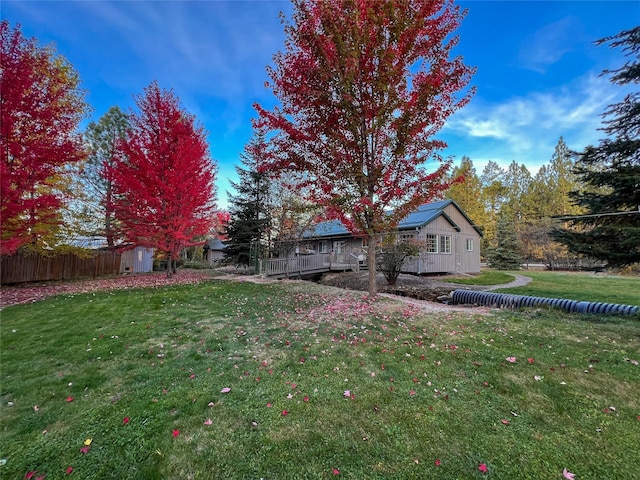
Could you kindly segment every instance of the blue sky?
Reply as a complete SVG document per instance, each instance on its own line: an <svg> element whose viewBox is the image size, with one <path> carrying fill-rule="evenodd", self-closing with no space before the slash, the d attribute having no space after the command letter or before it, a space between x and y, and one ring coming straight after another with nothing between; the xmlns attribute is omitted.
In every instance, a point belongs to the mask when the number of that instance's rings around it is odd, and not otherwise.
<svg viewBox="0 0 640 480"><path fill-rule="evenodd" d="M291 13L290 3L284 0L114 1L62 1L2 0L1 16L13 26L19 22L26 37L36 37L41 44L55 43L58 52L71 62L79 74L93 112L86 122L99 119L113 104L127 111L144 88L156 79L162 88L172 88L187 110L196 115L208 131L212 156L218 163L218 206L227 207L228 179L237 180L234 168L251 134L254 101L268 107L275 105L276 100L264 84L268 79L265 67L271 63L273 54L283 49L284 35L278 12ZM640 1L487 1L474 0L458 2L469 11L459 31L460 43L454 53L478 68L472 82L479 90L468 106L454 114L439 135L450 145L444 153L458 161L464 154L471 158L479 174L490 159L506 167L513 160L526 165L533 172L550 160L559 137L563 135L569 147L578 150L601 139L600 115L606 106L621 99L626 92L599 75L603 69L620 67L623 59L619 51L592 44L595 40L635 26L640 22Z"/></svg>

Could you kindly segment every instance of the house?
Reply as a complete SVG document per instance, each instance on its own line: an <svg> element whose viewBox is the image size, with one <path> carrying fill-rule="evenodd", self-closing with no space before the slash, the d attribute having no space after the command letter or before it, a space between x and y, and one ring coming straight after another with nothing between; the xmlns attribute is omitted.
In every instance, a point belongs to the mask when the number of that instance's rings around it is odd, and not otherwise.
<svg viewBox="0 0 640 480"><path fill-rule="evenodd" d="M444 200L422 205L400 222L397 231L398 241L417 240L422 245L421 254L405 262L402 271L406 273L424 274L429 273L480 273L480 243L482 232L457 204L452 200ZM304 240L299 250L299 254L329 254L332 258L332 265L339 264L349 265L356 262L361 266L366 265L367 239L353 236L339 220L333 220L318 224L303 236Z"/></svg>
<svg viewBox="0 0 640 480"><path fill-rule="evenodd" d="M224 257L224 249L226 248L226 244L218 238L212 238L208 238L203 246L203 261L213 265L221 261Z"/></svg>

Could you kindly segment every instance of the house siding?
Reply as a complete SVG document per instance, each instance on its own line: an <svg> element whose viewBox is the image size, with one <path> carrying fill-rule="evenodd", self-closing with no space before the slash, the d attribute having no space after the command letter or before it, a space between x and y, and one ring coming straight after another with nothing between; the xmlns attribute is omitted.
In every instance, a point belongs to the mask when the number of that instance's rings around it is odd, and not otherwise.
<svg viewBox="0 0 640 480"><path fill-rule="evenodd" d="M123 252L122 251L120 267L120 273L145 273L153 271L153 261L154 249L145 247L138 246L134 248Z"/></svg>
<svg viewBox="0 0 640 480"><path fill-rule="evenodd" d="M409 273L480 273L480 236L476 230L452 203L444 209L444 213L460 228L459 233L444 216L440 216L419 230L418 240L426 242L428 235L438 235L438 253L422 252L419 257L415 257L407 261L403 267L403 271ZM440 248L440 240L441 236L451 236L451 253L443 253ZM467 252L467 240L471 240L473 249Z"/></svg>

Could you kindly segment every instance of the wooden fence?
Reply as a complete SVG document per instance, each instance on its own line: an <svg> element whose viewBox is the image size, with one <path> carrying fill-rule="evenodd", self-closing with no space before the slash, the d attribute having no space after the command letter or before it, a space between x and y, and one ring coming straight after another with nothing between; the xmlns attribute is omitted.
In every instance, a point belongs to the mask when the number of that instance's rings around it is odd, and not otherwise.
<svg viewBox="0 0 640 480"><path fill-rule="evenodd" d="M19 253L14 255L1 257L0 274L0 284L21 283L25 282L73 279L87 277L96 277L120 273L121 253L112 251L100 251L89 257L80 257L72 253L48 257L37 254L24 255Z"/></svg>

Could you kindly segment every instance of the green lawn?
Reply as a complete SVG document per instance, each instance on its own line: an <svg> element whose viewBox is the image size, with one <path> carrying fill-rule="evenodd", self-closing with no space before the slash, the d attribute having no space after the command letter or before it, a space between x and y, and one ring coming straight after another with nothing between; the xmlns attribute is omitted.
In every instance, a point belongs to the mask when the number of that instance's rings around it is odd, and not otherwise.
<svg viewBox="0 0 640 480"><path fill-rule="evenodd" d="M632 305L640 305L640 277L635 276L612 276L589 273L576 273L520 271L511 273L532 277L533 281L526 286L499 290L498 292L545 297L608 303Z"/></svg>
<svg viewBox="0 0 640 480"><path fill-rule="evenodd" d="M0 338L1 391L0 406L0 478L21 479L30 473L63 479L71 467L70 478L129 479L365 479L561 479L564 467L578 479L632 479L640 469L640 323L635 319L579 317L553 311L435 314L386 299L367 304L363 295L296 281L265 285L215 280L198 285L59 296L39 303L10 307L1 311Z"/></svg>

